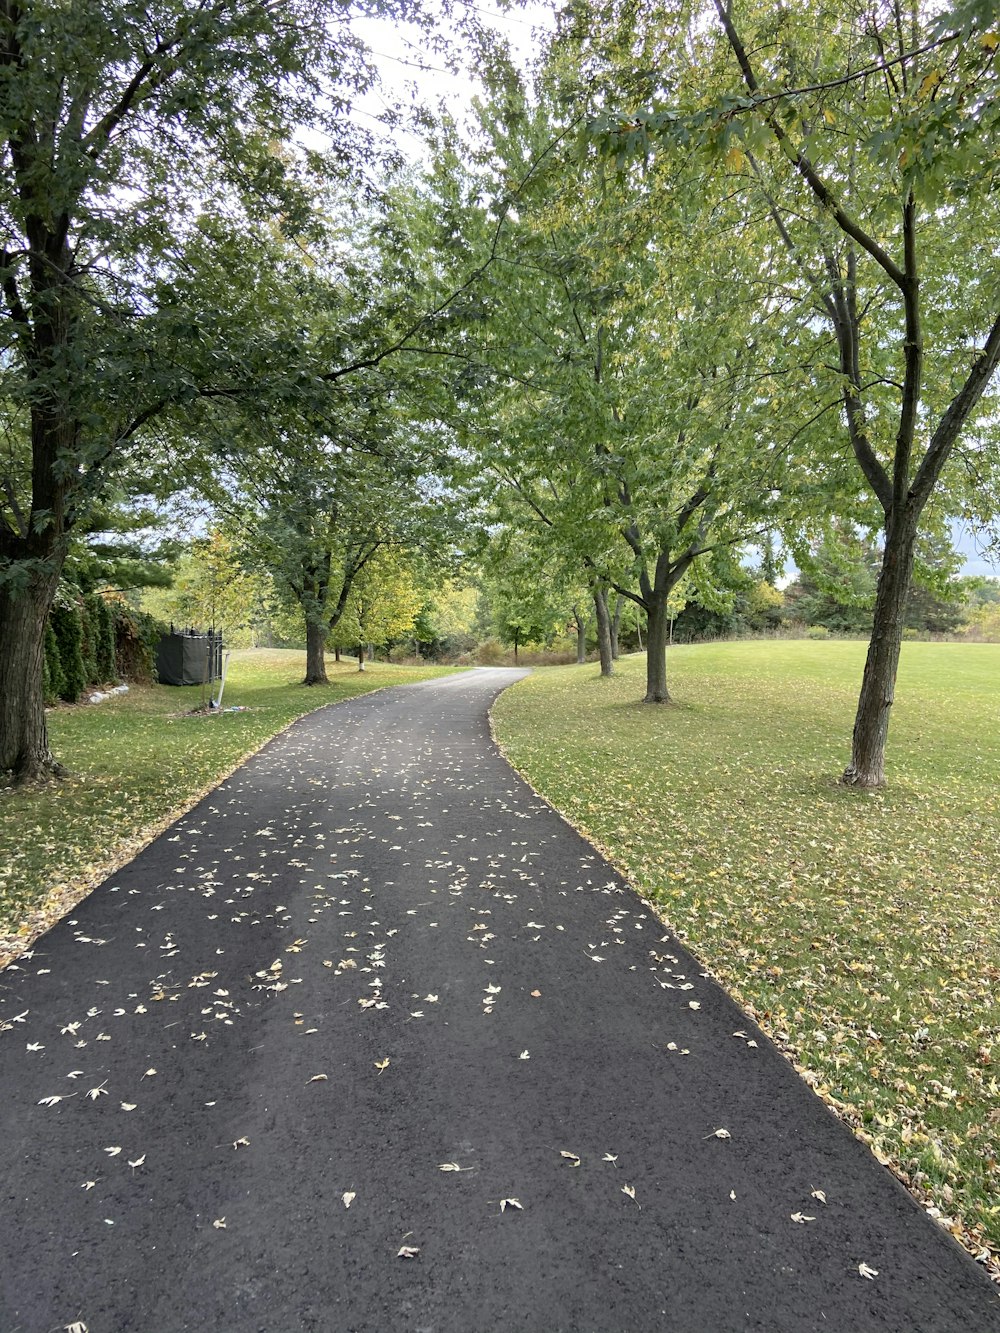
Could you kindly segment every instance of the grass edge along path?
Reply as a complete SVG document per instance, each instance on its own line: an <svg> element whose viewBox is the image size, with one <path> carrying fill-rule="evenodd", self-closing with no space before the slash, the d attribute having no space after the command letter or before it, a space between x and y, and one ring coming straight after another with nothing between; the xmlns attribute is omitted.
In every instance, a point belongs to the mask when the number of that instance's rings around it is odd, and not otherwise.
<svg viewBox="0 0 1000 1333"><path fill-rule="evenodd" d="M848 745L864 644L747 641L675 648L671 660L672 707L641 705L643 658L624 659L612 681L601 680L590 666L537 671L498 698L491 724L502 751L533 788L606 855L788 1056L800 1074L953 1235L1000 1280L1000 998L1000 713L995 682L1000 676L1000 645L905 644L890 741L888 789L875 793L850 792L836 783Z"/></svg>
<svg viewBox="0 0 1000 1333"><path fill-rule="evenodd" d="M85 703L48 711L50 744L71 772L67 779L38 788L0 788L0 970L29 950L34 941L229 776L260 748L309 712L365 693L452 673L454 668L397 666L372 662L362 674L354 663L328 664L329 687L302 687L305 653L292 650L234 650L222 706L246 711L195 714L204 693L199 687L133 686L128 694L96 705Z"/></svg>

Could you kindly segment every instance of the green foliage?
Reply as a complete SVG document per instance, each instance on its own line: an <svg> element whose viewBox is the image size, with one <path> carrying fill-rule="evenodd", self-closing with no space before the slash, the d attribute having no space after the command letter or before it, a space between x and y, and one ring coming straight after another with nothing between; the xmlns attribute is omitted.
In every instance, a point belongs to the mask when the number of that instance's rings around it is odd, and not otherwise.
<svg viewBox="0 0 1000 1333"><path fill-rule="evenodd" d="M81 625L81 653L83 660L85 684L96 683L102 680L98 670L97 656L100 631L100 611L101 599L93 593L85 593L81 596L79 604Z"/></svg>
<svg viewBox="0 0 1000 1333"><path fill-rule="evenodd" d="M156 647L167 627L162 621L129 606L120 598L107 598L93 594L82 595L71 585L64 584L50 613L46 630L44 679L46 704L59 700L76 703L88 687L103 685L119 680L146 682L151 681Z"/></svg>
<svg viewBox="0 0 1000 1333"><path fill-rule="evenodd" d="M471 584L446 578L432 593L429 601L420 613L415 632L419 642L441 656L457 656L472 651L477 642L476 627L479 590Z"/></svg>
<svg viewBox="0 0 1000 1333"><path fill-rule="evenodd" d="M362 644L384 645L408 635L414 630L417 616L423 603L425 591L412 566L399 552L383 548L377 552L353 580L342 616L328 638L331 643L346 647Z"/></svg>
<svg viewBox="0 0 1000 1333"><path fill-rule="evenodd" d="M785 602L784 594L766 577L755 582L749 593L747 610L750 628L755 631L775 630L781 623Z"/></svg>
<svg viewBox="0 0 1000 1333"><path fill-rule="evenodd" d="M58 641L50 617L46 625L44 648L43 693L45 704L50 707L61 697L66 687L61 661Z"/></svg>
<svg viewBox="0 0 1000 1333"><path fill-rule="evenodd" d="M148 683L153 680L156 649L160 639L167 630L167 625L153 615L130 607L118 599L108 604L112 614L115 640L115 673L127 682Z"/></svg>
<svg viewBox="0 0 1000 1333"><path fill-rule="evenodd" d="M996 370L1000 364L1000 256L979 242L999 224L995 137L1000 126L998 42L982 6L961 6L961 15L903 4L773 7L742 0L693 11L604 0L589 8L585 33L567 24L567 39L583 44L600 81L600 112L589 127L590 142L640 189L643 178L632 160L639 156L702 164L705 194L718 206L739 197L746 215L768 219L769 240L753 229L727 235L726 256L752 245L759 274L757 314L784 327L756 392L768 436L785 440L785 474L800 479L802 504L774 522L789 537L811 536L831 511L866 532L882 532L879 589L846 782L869 786L881 782L886 715L898 664L898 627L912 580L915 536L960 511L984 521L1000 508ZM635 72L635 50L657 51L648 73Z"/></svg>
<svg viewBox="0 0 1000 1333"><path fill-rule="evenodd" d="M822 625L809 625L806 631L806 637L811 640L824 640L829 638L831 632L828 626Z"/></svg>
<svg viewBox="0 0 1000 1333"><path fill-rule="evenodd" d="M79 599L64 595L52 608L50 621L56 641L62 676L62 685L58 697L72 704L78 700L88 682L83 655L83 628Z"/></svg>
<svg viewBox="0 0 1000 1333"><path fill-rule="evenodd" d="M97 641L95 655L97 683L111 682L117 675L115 618L114 613L108 601L100 596L97 600Z"/></svg>
<svg viewBox="0 0 1000 1333"><path fill-rule="evenodd" d="M6 446L0 468L0 576L16 596L33 599L40 626L73 535L107 502L192 487L206 471L203 404L253 398L256 405L293 402L320 416L335 375L364 355L360 341L341 339L329 324L322 344L303 334L303 294L325 287L335 308L340 274L310 274L309 242L323 230L316 180L359 183L383 153L379 137L361 130L347 108L374 77L348 11L334 0L192 5L189 0L110 0L97 4L39 0L0 9L4 73L0 85L0 345ZM37 710L40 643L15 660L24 682L3 701L0 767L33 774L49 763L45 745L22 749ZM412 0L375 0L366 13L421 16ZM312 131L324 140L322 154L300 146ZM370 327L368 349L383 334Z"/></svg>
<svg viewBox="0 0 1000 1333"><path fill-rule="evenodd" d="M493 723L505 751L540 792L609 854L736 997L788 1049L813 1086L948 1219L963 1218L967 1244L1000 1246L1000 1166L993 1151L1000 1015L995 966L1000 949L1000 844L983 831L1000 826L1000 718L996 706L1000 645L905 643L896 702L901 718L890 747L892 788L864 795L815 778L839 766L839 739L850 731L853 687L865 655L864 643L771 640L681 647L672 653L673 690L682 707L652 711L633 704L643 668L642 658L624 658L611 682L576 669L539 671L499 697Z"/></svg>
<svg viewBox="0 0 1000 1333"><path fill-rule="evenodd" d="M94 501L73 528L63 569L63 577L86 592L109 588L120 593L139 588L168 586L171 580L171 570L179 549L175 538L163 535L167 519L163 512L149 506L100 498Z"/></svg>
<svg viewBox="0 0 1000 1333"><path fill-rule="evenodd" d="M160 620L178 624L222 628L227 645L234 647L256 646L260 639L269 635L275 599L272 584L266 575L247 571L239 561L234 542L225 532L216 529L206 538L195 540L176 558L169 587L147 589L142 598L142 607Z"/></svg>

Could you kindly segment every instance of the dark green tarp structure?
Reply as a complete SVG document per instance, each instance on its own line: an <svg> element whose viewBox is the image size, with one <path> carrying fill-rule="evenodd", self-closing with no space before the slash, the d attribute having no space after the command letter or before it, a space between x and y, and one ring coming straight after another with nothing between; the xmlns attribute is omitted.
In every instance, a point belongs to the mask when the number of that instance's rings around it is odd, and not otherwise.
<svg viewBox="0 0 1000 1333"><path fill-rule="evenodd" d="M171 632L162 637L157 648L156 669L159 683L171 685L197 685L219 679L222 673L222 631L209 630L206 634L191 630L184 632L175 632L171 627Z"/></svg>

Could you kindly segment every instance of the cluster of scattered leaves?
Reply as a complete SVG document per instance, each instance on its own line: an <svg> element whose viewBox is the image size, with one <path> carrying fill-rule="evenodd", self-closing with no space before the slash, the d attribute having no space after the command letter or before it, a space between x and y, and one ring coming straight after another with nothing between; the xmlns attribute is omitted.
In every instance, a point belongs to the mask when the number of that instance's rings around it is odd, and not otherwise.
<svg viewBox="0 0 1000 1333"><path fill-rule="evenodd" d="M321 705L383 687L443 675L443 669L372 665L362 674L352 665L329 665L330 687L302 687L306 654L291 650L249 650L233 653L223 704L245 708L240 713L192 714L201 701L199 687L133 686L128 695L99 705L84 704L52 710L47 718L53 744L73 777L43 788L0 791L0 968L21 953L32 941L265 742L299 716Z"/></svg>
<svg viewBox="0 0 1000 1333"><path fill-rule="evenodd" d="M675 706L656 709L640 704L643 658L624 659L610 682L577 667L538 673L501 697L494 714L498 739L532 784L608 852L786 1052L818 1093L845 1118L941 1222L998 1274L1000 1245L1000 888L1000 716L995 685L1000 669L1000 646L905 644L890 739L887 789L867 794L838 787L865 649L856 643L748 642L678 648L670 655Z"/></svg>

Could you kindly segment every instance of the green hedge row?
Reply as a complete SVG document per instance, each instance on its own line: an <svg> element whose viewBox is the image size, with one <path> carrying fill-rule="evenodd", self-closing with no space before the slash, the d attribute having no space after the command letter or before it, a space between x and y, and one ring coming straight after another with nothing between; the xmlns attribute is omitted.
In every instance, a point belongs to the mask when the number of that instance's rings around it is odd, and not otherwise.
<svg viewBox="0 0 1000 1333"><path fill-rule="evenodd" d="M46 634L43 679L46 704L58 701L77 702L86 689L120 681L147 682L152 679L155 647L165 627L152 616L134 609L117 600L108 600L95 593L82 594L73 588L62 588L50 612Z"/></svg>

